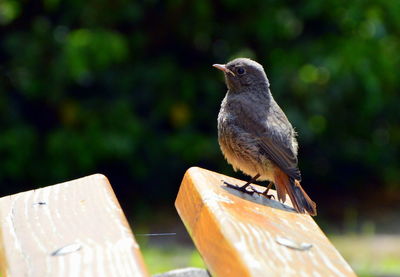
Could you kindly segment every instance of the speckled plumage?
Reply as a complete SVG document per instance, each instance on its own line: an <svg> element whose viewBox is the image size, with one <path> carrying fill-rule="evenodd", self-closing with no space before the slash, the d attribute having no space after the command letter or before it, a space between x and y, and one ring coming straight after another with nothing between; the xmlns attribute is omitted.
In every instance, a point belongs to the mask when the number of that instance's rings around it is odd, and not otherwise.
<svg viewBox="0 0 400 277"><path fill-rule="evenodd" d="M218 118L218 140L222 151L227 161L232 165L235 170L240 170L246 174L252 176L260 174L259 180L268 180L274 182L277 189L279 200L285 201L287 192L293 202L300 202L299 207L295 207L301 212L307 210L311 214L313 209L308 207L302 207L303 199L292 199L291 191L291 185L301 187L299 183L301 179L297 158L298 148L295 131L284 113L275 101L269 89L269 82L262 66L256 62L249 59L240 58L223 65L225 69L225 75L228 91L222 103ZM287 177L287 181L279 179L281 170ZM308 196L304 193L309 200L315 205ZM243 68L244 73L240 72ZM295 191L294 195L299 192Z"/></svg>

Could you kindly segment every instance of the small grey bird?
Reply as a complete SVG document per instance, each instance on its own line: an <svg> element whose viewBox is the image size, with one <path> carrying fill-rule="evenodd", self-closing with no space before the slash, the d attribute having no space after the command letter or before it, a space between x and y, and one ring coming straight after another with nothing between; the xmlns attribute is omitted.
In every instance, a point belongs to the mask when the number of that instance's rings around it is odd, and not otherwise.
<svg viewBox="0 0 400 277"><path fill-rule="evenodd" d="M252 176L251 180L243 186L235 188L246 192L251 183L258 179L262 181L267 180L275 184L279 200L285 202L287 193L299 214L307 212L311 215L316 215L316 206L300 185L301 175L298 166L298 144L296 138L296 133L284 113L275 101L269 89L270 84L262 66L255 61L245 58L238 58L224 65L215 63L213 66L223 71L228 89L226 96L222 102L218 117L218 138L221 150L226 159L233 167L235 171L239 169L246 174ZM269 186L263 194L267 196Z"/></svg>

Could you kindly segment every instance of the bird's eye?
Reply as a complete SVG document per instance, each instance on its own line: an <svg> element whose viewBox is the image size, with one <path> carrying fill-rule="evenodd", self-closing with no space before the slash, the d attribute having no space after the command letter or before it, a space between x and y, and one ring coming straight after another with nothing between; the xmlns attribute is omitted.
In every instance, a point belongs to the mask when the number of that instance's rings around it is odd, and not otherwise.
<svg viewBox="0 0 400 277"><path fill-rule="evenodd" d="M241 67L240 66L237 70L237 72L239 75L243 75L245 73L245 69Z"/></svg>

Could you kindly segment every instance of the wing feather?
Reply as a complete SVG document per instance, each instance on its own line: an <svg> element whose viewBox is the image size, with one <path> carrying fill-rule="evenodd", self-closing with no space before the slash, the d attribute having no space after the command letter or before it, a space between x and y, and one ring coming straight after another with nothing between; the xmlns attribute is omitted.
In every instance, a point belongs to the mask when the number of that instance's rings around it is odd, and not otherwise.
<svg viewBox="0 0 400 277"><path fill-rule="evenodd" d="M270 105L270 110L267 118L263 118L254 111L250 111L246 106L241 106L241 120L240 124L242 129L250 134L254 134L257 141L260 152L265 155L277 165L283 171L290 177L300 181L301 177L300 171L298 167L297 151L293 143L294 131L286 116L275 102Z"/></svg>

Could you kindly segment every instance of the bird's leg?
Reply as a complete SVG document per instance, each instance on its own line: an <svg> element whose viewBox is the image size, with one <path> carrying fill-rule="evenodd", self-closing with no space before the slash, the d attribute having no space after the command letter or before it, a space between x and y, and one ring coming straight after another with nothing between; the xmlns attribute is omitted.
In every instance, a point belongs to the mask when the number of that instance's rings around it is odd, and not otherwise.
<svg viewBox="0 0 400 277"><path fill-rule="evenodd" d="M253 183L260 177L260 174L256 174L255 176L250 179L247 183L240 187L239 186L240 190L246 190L247 187L250 187L254 192L258 192L257 191L253 186L250 185Z"/></svg>
<svg viewBox="0 0 400 277"><path fill-rule="evenodd" d="M257 180L260 176L260 174L258 174L256 175L250 179L247 183L242 186L238 186L230 184L226 182L223 182L229 187L238 190L245 193L252 193L256 192L259 193L251 184ZM253 191L249 191L245 188L249 187L249 185L252 190Z"/></svg>
<svg viewBox="0 0 400 277"><path fill-rule="evenodd" d="M267 198L269 199L274 198L275 198L274 195L270 194L272 195L268 195L268 192L270 188L271 188L273 183L270 181L266 189L261 195L262 195Z"/></svg>

